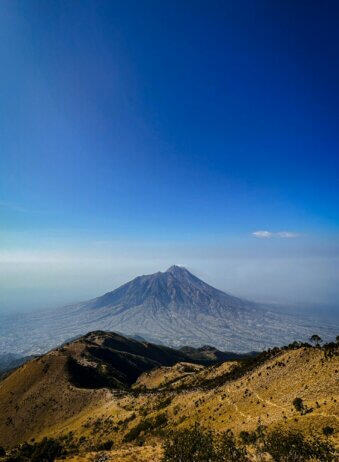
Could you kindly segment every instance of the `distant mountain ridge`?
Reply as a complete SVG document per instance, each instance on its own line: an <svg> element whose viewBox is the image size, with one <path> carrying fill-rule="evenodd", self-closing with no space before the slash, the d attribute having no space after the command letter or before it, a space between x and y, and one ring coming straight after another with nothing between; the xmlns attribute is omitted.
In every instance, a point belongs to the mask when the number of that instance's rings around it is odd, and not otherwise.
<svg viewBox="0 0 339 462"><path fill-rule="evenodd" d="M335 334L334 329L319 326L309 320L304 321L292 315L281 314L264 306L232 296L213 287L196 277L185 268L174 265L166 271L138 277L114 290L94 299L52 311L24 315L3 321L0 326L0 351L18 352L26 355L31 354L42 353L62 343L65 339L81 335L93 330L118 331L125 335L141 337L154 343L163 344L173 347L211 345L222 350L239 352L258 351L274 345L287 344L295 340L305 340L316 331L325 339L333 338Z"/></svg>
<svg viewBox="0 0 339 462"><path fill-rule="evenodd" d="M109 306L114 307L115 314L119 314L137 306L143 306L154 313L157 309L168 310L172 310L180 313L182 311L186 316L188 311L192 314L202 312L216 315L219 310L235 310L236 308L249 309L255 309L255 303L246 302L236 297L231 296L213 287L202 281L192 274L185 268L174 265L170 267L167 271L138 277L127 283L115 290L93 300L89 302L87 306L93 308L101 308Z"/></svg>
<svg viewBox="0 0 339 462"><path fill-rule="evenodd" d="M17 367L31 359L31 357L23 357L20 355L13 353L6 353L0 355L0 373Z"/></svg>

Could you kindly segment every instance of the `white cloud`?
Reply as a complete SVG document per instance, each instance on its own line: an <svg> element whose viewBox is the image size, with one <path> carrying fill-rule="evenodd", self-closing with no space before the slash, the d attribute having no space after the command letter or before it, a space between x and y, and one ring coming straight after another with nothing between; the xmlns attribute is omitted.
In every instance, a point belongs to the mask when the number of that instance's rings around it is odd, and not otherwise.
<svg viewBox="0 0 339 462"><path fill-rule="evenodd" d="M273 237L286 238L294 238L299 236L299 234L294 232L285 231L273 232L265 230L257 230L259 231L252 232L252 235L259 238L269 238Z"/></svg>
<svg viewBox="0 0 339 462"><path fill-rule="evenodd" d="M268 238L272 237L273 233L269 231L263 230L259 230L252 233L252 235L259 238Z"/></svg>

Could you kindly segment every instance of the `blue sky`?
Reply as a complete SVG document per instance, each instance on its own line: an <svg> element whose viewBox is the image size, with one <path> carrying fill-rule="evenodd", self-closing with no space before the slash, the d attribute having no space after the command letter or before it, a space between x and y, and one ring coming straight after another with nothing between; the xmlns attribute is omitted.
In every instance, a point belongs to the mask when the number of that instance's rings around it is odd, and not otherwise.
<svg viewBox="0 0 339 462"><path fill-rule="evenodd" d="M257 298L280 299L290 290L292 299L334 302L338 301L339 238L339 135L337 124L339 101L339 53L338 6L337 2L233 1L86 1L2 0L0 4L0 263L2 310L58 304L99 293L139 273L163 268L184 256L187 264L198 272L208 267L209 280L220 287ZM274 279L267 288L267 275L262 269L262 258ZM251 261L230 277L230 271L244 259ZM92 261L82 282L83 260ZM215 264L215 256L224 255L223 263ZM305 275L298 285L293 274Z"/></svg>

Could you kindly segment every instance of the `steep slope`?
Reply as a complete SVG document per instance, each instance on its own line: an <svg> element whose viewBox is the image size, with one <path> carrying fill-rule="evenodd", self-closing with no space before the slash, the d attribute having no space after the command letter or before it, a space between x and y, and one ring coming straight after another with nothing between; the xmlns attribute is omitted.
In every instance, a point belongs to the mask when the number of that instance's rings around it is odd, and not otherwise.
<svg viewBox="0 0 339 462"><path fill-rule="evenodd" d="M140 336L155 343L161 343L174 347L189 345L199 347L203 345L211 345L220 349L244 352L263 349L278 344L286 344L294 340L304 340L317 331L325 340L335 335L333 327L321 328L311 321L303 321L290 315L283 315L272 311L262 306L234 297L214 288L197 278L184 268L173 266L166 271L139 277L113 291L95 299L50 312L23 315L19 318L6 318L0 324L0 351L20 352L24 354L41 353L61 343L66 339L94 330L106 330L119 331L124 334Z"/></svg>
<svg viewBox="0 0 339 462"><path fill-rule="evenodd" d="M162 366L172 366L179 361L187 361L188 357L183 353L163 346L159 346L126 338L117 334L97 331L87 334L21 366L0 382L0 445L15 444L32 436L37 436L46 429L64 422L71 418L98 406L100 402L112 396L112 390L125 390L144 372Z"/></svg>
<svg viewBox="0 0 339 462"><path fill-rule="evenodd" d="M91 451L108 441L113 441L114 451L106 451L107 460L148 460L152 447L157 449L154 453L154 460L160 460L162 439L160 435L175 429L187 428L198 421L203 427L223 431L230 429L238 436L241 431L253 431L260 425L265 427L267 432L277 429L299 430L306 434L322 435L326 426L334 430L330 440L338 443L338 390L337 383L339 366L338 357L338 346L328 354L328 349L305 346L297 346L291 348L275 349L244 362L228 362L213 366L197 366L186 362L146 371L139 377L133 391L119 392L106 389L91 389L77 388L69 382L65 367L65 358L61 359L59 350L26 364L5 380L5 391L0 386L0 415L5 416L10 412L12 421L0 422L0 445L9 446L32 437L40 439L45 435L57 438L67 449L80 451L77 456L70 456L68 460L97 460L97 453ZM79 361L83 358L83 339L64 347ZM101 348L106 335L94 333L86 340ZM304 412L299 410L293 403L296 397L302 399ZM140 449L141 441L145 450Z"/></svg>

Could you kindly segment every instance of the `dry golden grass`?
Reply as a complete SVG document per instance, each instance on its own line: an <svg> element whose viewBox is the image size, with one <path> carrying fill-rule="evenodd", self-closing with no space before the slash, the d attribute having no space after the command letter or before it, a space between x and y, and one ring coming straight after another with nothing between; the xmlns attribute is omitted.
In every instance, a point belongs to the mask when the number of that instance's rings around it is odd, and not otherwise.
<svg viewBox="0 0 339 462"><path fill-rule="evenodd" d="M173 400L172 405L180 407L180 417L176 416L177 425L185 426L196 421L207 427L220 430L231 429L237 433L242 430L254 430L259 423L271 427L278 425L296 428L307 431L312 430L320 433L326 424L338 429L338 384L337 379L338 359L323 360L323 351L312 349L300 349L282 353L278 358L270 360L254 372L247 374L240 379L209 391L197 391L187 392L178 396ZM295 409L292 403L296 397L302 398L309 409L313 406L313 412L302 416ZM284 366L276 365L284 362ZM182 422L182 416L186 416Z"/></svg>
<svg viewBox="0 0 339 462"><path fill-rule="evenodd" d="M77 420L84 410L89 413L93 406L97 406L106 401L107 390L89 390L75 388L70 384L65 369L66 357L61 351L54 351L22 366L0 383L0 412L1 418L0 422L1 444L5 446L13 446L32 437L37 438L50 432L55 427L63 428L65 422Z"/></svg>
<svg viewBox="0 0 339 462"><path fill-rule="evenodd" d="M139 390L147 389L148 390L163 388L174 390L184 386L187 387L198 387L201 382L210 379L212 379L232 370L238 363L233 361L231 362L227 362L217 365L204 367L204 366L187 363L179 363L171 367L162 367L146 373L142 374L132 388Z"/></svg>
<svg viewBox="0 0 339 462"><path fill-rule="evenodd" d="M142 374L132 388L137 389L154 389L171 386L174 387L179 383L180 385L184 379L188 379L193 376L195 377L198 372L205 370L204 366L197 365L189 363L181 362L171 367L161 367L151 371Z"/></svg>
<svg viewBox="0 0 339 462"><path fill-rule="evenodd" d="M147 445L140 447L131 446L127 448L119 449L111 451L89 452L85 454L66 458L67 462L95 462L100 461L101 458L103 462L150 462L148 461L156 462L160 462L162 458L163 453L161 444L157 444L153 446Z"/></svg>
<svg viewBox="0 0 339 462"><path fill-rule="evenodd" d="M66 458L68 459L62 459L68 462L101 462L100 459L104 462L150 462L148 461L157 462L161 462L163 452L161 444L156 444L154 445L146 445L142 447L135 447L131 446L127 448L109 451L93 452L89 452L85 454Z"/></svg>
<svg viewBox="0 0 339 462"><path fill-rule="evenodd" d="M218 377L235 367L235 363L225 363L216 367L190 366L179 364L171 368L162 368L140 377L137 386L144 386L150 389L134 395L130 393L120 394L103 389L99 390L78 389L70 385L65 375L63 355L59 352L50 354L26 364L0 383L0 444L8 447L33 437L38 439L45 435L56 437L72 433L72 440L80 449L80 455L67 459L71 462L95 461L99 453L85 451L107 440L113 440L116 450L101 453L115 461L159 461L161 456L161 443L150 434L140 434L147 440L144 447L134 447L123 442L123 438L130 429L146 418L151 419L165 412L168 420L165 430L183 428L198 422L204 427L222 431L230 428L237 434L243 430L255 430L259 424L272 428L294 428L309 433L321 434L325 426L332 426L337 433L331 440L338 444L338 376L339 364L338 357L325 359L323 350L315 348L302 348L281 352L275 357L238 379L209 390L204 390L199 384L208 378ZM302 416L293 405L293 400L297 397L302 397L304 404L313 411ZM178 385L190 385L192 389L178 390ZM78 444L81 437L87 438L83 444ZM12 423L7 423L8 416L12 418ZM159 392L156 387L163 387ZM74 349L75 355L80 353Z"/></svg>

